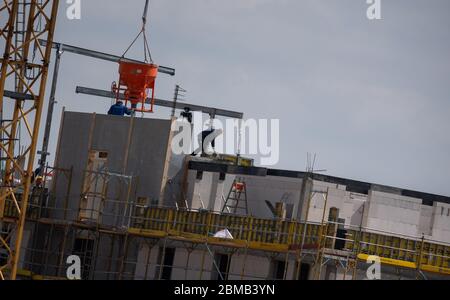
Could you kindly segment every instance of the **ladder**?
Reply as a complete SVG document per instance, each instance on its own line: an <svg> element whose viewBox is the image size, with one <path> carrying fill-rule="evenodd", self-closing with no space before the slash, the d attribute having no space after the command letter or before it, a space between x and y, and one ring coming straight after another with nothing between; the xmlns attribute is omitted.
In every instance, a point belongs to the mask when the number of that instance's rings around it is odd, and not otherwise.
<svg viewBox="0 0 450 300"><path fill-rule="evenodd" d="M243 213L248 216L249 212L247 198L247 187L245 182L242 178L238 178L234 180L234 181L231 187L221 213L232 213L234 214Z"/></svg>

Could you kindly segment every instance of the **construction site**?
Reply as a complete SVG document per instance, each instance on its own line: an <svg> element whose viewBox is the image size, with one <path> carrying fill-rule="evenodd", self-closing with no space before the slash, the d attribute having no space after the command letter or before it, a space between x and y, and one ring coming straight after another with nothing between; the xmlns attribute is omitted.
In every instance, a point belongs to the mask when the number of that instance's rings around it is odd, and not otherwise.
<svg viewBox="0 0 450 300"><path fill-rule="evenodd" d="M81 280L365 280L373 257L379 258L383 280L450 280L450 197L320 174L311 164L305 171L283 170L257 166L255 161L240 154L176 154L172 148L178 122L190 124L193 112L200 112L212 120L218 116L243 121L245 112L176 101L183 88L176 86L174 100L155 99L155 81L175 75L175 68L158 66L147 53L146 18L149 2L145 5L142 30L135 41L143 37L146 57L141 61L66 44L54 40L60 0L5 0L0 3L0 36L3 55L0 74L1 138L0 243L0 278L4 280L67 280L68 257L77 256L81 259ZM54 109L61 53L115 63L119 68L119 79L110 89L78 86L74 93L109 99L124 106L125 115L102 112L83 113L66 107L62 113ZM164 119L153 118L151 113L161 107L169 108L173 112ZM54 160L49 160L49 140L58 140ZM51 127L58 128L59 136L51 136ZM62 122L53 122L53 116L60 113Z"/></svg>

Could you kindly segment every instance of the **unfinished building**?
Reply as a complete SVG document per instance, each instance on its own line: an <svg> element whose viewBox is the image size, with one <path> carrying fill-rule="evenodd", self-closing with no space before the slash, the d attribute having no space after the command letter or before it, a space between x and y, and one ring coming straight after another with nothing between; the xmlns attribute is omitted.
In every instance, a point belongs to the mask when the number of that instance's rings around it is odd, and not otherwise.
<svg viewBox="0 0 450 300"><path fill-rule="evenodd" d="M145 1L141 31L122 56L118 56L53 42L60 1L6 0L0 4L0 19L5 21L0 40L4 48L0 78L1 127L0 138L0 279L67 279L68 258L76 256L81 260L81 279L359 279L367 279L368 261L376 257L381 261L383 279L448 279L450 248L450 198L306 172L300 172L262 168L239 156L220 155L201 157L174 154L171 148L173 119L163 120L63 112L55 162L49 166L47 159L61 56L70 53L119 64L119 80L107 91L78 86L76 92L125 102L126 113L151 113L156 105L171 108L173 117L178 109L189 115L193 110L209 114L212 119L216 116L243 119L242 113L177 102L180 86L176 86L174 101L155 99L155 80L159 73L175 76L175 69L156 65L152 60L145 29L149 2ZM39 171L35 172L37 149L52 49L56 51ZM132 60L124 56L142 34L145 55L142 61Z"/></svg>
<svg viewBox="0 0 450 300"><path fill-rule="evenodd" d="M223 159L216 157L175 156L171 152L172 120L141 119L70 112L64 112L54 167L47 167L45 186L34 188L27 216L19 275L23 278L41 279L66 278L67 257L78 254L82 263L82 279L239 279L365 279L369 256L376 255L381 258L383 279L448 279L450 250L450 198L311 173L269 169ZM14 218L11 200L6 210Z"/></svg>

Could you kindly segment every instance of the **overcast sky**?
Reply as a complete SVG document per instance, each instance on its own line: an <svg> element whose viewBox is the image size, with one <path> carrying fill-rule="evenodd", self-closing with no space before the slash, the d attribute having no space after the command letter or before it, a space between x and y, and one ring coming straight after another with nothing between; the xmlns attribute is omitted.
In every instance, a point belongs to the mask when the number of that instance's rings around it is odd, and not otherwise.
<svg viewBox="0 0 450 300"><path fill-rule="evenodd" d="M328 170L326 174L450 196L450 98L450 0L382 0L382 20L370 21L366 18L367 0L151 0L149 32L152 55L157 64L177 68L176 78L161 75L157 83L157 98L172 99L174 86L177 82L189 91L187 98L190 102L241 111L249 118L280 118L280 162L275 168L305 170L307 152L318 153L316 168ZM82 0L82 19L70 21L65 16L66 3L62 0L55 41L115 54L122 54L139 30L144 0ZM71 111L106 113L111 103L107 100L75 94L75 86L80 85L109 90L112 81L117 80L117 65L64 53L61 68L57 110L53 130L52 153L54 150L62 106ZM130 56L142 58L142 48L140 44ZM157 117L169 117L170 110L158 109Z"/></svg>

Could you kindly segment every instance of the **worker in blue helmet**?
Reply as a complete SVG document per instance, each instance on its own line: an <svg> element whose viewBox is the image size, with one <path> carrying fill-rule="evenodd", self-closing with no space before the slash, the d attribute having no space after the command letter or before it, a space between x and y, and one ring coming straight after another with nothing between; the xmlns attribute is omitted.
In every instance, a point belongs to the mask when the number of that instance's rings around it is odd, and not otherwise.
<svg viewBox="0 0 450 300"><path fill-rule="evenodd" d="M111 106L108 112L108 115L122 116L127 115L132 115L133 111L129 109L124 105L122 101L118 101L117 103Z"/></svg>

